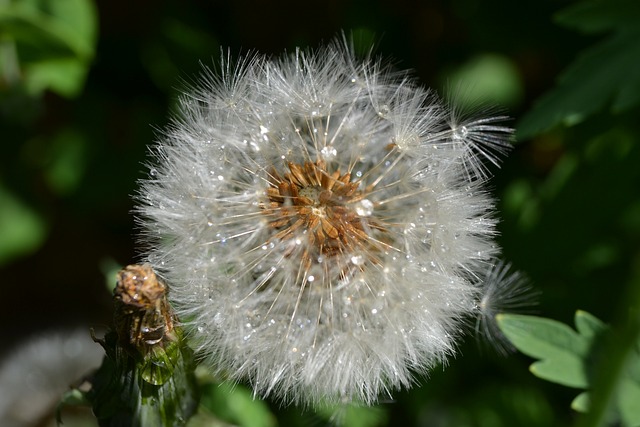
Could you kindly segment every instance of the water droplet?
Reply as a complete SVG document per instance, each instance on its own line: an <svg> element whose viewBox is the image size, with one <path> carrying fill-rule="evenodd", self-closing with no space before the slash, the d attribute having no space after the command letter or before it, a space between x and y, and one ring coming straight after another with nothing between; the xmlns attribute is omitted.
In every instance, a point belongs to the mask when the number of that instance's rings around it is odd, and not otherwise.
<svg viewBox="0 0 640 427"><path fill-rule="evenodd" d="M153 168L151 170L150 168L149 174L152 176L156 176L157 174L157 169Z"/></svg>
<svg viewBox="0 0 640 427"><path fill-rule="evenodd" d="M312 282L316 279L315 278L313 275L309 275L311 276L308 276L307 280L309 281L307 282Z"/></svg>
<svg viewBox="0 0 640 427"><path fill-rule="evenodd" d="M321 149L321 154L324 159L328 159L333 158L337 156L337 151L334 146L328 145L330 146L326 146Z"/></svg>
<svg viewBox="0 0 640 427"><path fill-rule="evenodd" d="M351 256L351 262L355 265L362 265L364 262L364 257L361 255Z"/></svg>
<svg viewBox="0 0 640 427"><path fill-rule="evenodd" d="M378 115L382 117L386 116L389 112L390 110L388 105L384 104L380 106L378 113Z"/></svg>
<svg viewBox="0 0 640 427"><path fill-rule="evenodd" d="M373 212L374 205L373 204L370 200L366 199L363 199L356 203L355 204L355 210L358 215L363 217L367 217L371 215Z"/></svg>
<svg viewBox="0 0 640 427"><path fill-rule="evenodd" d="M375 308L371 310L372 315L373 314L377 314L378 312L379 311Z"/></svg>
<svg viewBox="0 0 640 427"><path fill-rule="evenodd" d="M467 137L468 133L468 130L466 126L461 126L453 130L453 138L457 140L461 140Z"/></svg>

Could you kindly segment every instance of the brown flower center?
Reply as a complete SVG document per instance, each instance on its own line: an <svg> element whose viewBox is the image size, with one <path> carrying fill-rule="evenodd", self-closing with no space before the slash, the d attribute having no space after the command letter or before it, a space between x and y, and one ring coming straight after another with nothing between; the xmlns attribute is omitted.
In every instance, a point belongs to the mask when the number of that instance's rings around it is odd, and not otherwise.
<svg viewBox="0 0 640 427"><path fill-rule="evenodd" d="M269 187L266 192L267 202L263 204L263 212L269 219L269 225L277 230L274 238L280 240L298 238L305 232L308 244L307 248L316 248L316 255L328 257L343 253L351 252L359 248L371 251L370 229L383 230L382 226L370 217L372 205L365 197L368 189L360 189L360 181L351 182L351 174L347 172L343 174L339 170L329 173L325 161L319 160L302 164L288 163L288 171L282 175L273 169L269 174ZM305 249L302 260L311 263L309 249Z"/></svg>

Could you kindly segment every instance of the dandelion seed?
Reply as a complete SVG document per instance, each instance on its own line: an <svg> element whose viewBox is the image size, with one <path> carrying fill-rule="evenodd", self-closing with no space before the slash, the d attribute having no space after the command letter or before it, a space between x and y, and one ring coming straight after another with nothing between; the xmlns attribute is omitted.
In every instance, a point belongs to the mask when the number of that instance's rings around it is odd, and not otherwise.
<svg viewBox="0 0 640 427"><path fill-rule="evenodd" d="M491 346L500 354L505 355L516 350L513 346L499 329L496 320L496 314L508 312L528 312L537 302L538 293L533 289L526 277L519 272L513 270L509 263L499 262L488 270L481 284L482 294L478 304L478 313L475 327L476 335Z"/></svg>
<svg viewBox="0 0 640 427"><path fill-rule="evenodd" d="M221 77L208 73L202 86L181 98L181 116L154 147L154 175L143 182L137 208L149 247L148 260L171 283L171 299L180 318L187 321L196 349L210 369L251 383L257 396L271 395L284 402L354 401L369 404L401 387L411 386L413 372L424 373L453 354L463 318L475 313L480 288L473 278L481 276L496 254L493 202L484 190L486 173L477 173L483 157L494 163L493 153L502 150L510 131L489 118L451 126L445 104L410 78L390 71L373 58L356 59L348 42L337 42L315 51L301 51L275 60L253 55L234 65L224 57Z"/></svg>

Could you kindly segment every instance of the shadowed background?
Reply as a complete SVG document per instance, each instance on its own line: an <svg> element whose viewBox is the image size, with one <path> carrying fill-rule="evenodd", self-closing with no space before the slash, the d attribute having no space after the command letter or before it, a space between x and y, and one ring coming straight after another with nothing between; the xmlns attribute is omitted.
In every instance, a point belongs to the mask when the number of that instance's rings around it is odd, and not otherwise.
<svg viewBox="0 0 640 427"><path fill-rule="evenodd" d="M56 9L44 1L26 0L0 4L0 35L4 35L0 56L0 324L4 326L0 358L28 336L63 326L106 327L112 314L110 287L117 269L138 259L131 195L143 173L147 147L166 124L181 90L196 79L203 66L216 64L222 47L235 54L254 50L270 54L327 41L344 30L363 51L373 41L379 54L392 58L399 69L412 68L422 83L445 95L449 87L505 109L517 125L542 94L552 90L559 75L585 49L600 42L608 34L581 33L554 23L553 14L572 3L565 1L458 0L454 1L328 1L311 3L251 1L71 1L72 12ZM638 270L640 225L639 165L637 103L613 111L606 102L568 128L549 119L547 128L535 127L547 118L530 114L521 138L492 181L502 219L500 240L505 257L526 274L542 293L537 313L570 323L576 309L583 309L608 322L614 317L620 296ZM526 369L531 360L519 354L505 360L480 349L470 337L446 370L437 370L412 391L396 393L394 402L381 404L380 425L548 426L569 424L574 416L568 406L576 392L532 377ZM305 425L297 410L273 408L281 425ZM621 72L620 68L589 81L590 90L608 87ZM59 25L29 17L35 11L53 16ZM585 103L596 102L590 93L584 93ZM640 85L630 86L632 102Z"/></svg>

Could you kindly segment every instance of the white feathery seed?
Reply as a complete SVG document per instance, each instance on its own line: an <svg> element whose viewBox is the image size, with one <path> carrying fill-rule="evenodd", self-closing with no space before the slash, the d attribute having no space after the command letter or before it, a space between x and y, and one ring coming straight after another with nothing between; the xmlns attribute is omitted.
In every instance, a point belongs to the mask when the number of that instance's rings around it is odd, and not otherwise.
<svg viewBox="0 0 640 427"><path fill-rule="evenodd" d="M500 355L507 355L516 350L515 348L499 328L496 319L496 315L507 312L525 313L530 312L537 302L540 293L533 288L527 277L520 272L513 269L511 264L500 261L486 271L486 275L479 284L482 288L481 297L478 302L478 312L475 327L476 336L497 351Z"/></svg>
<svg viewBox="0 0 640 427"><path fill-rule="evenodd" d="M454 119L446 104L406 74L393 72L371 56L357 59L349 42L337 41L314 51L300 51L275 59L253 54L235 63L223 56L220 75L207 71L202 84L180 98L180 115L153 148L154 162L138 196L137 210L145 241L149 244L148 260L171 285L170 298L203 362L217 373L252 384L257 396L272 396L286 403L314 404L323 401L350 401L369 404L401 387L410 387L415 373L424 373L453 354L465 318L476 313L483 288L477 282L496 260L494 204L484 188L488 173L481 162L497 163L497 155L506 149L511 130L498 124L504 117L474 118L468 121Z"/></svg>

